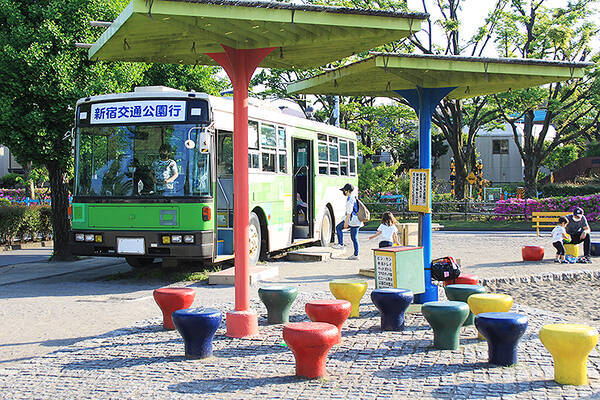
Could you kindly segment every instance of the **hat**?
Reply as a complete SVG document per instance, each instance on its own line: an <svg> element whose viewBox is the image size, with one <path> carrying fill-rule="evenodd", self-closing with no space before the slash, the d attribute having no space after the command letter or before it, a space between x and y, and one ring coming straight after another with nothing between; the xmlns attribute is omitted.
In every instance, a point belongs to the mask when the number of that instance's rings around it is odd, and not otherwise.
<svg viewBox="0 0 600 400"><path fill-rule="evenodd" d="M354 187L351 184L347 183L344 186L338 190L341 190L342 192L347 191L352 192L354 191Z"/></svg>
<svg viewBox="0 0 600 400"><path fill-rule="evenodd" d="M581 208L578 207L573 210L573 215L577 217L579 217L583 216L584 212L582 208Z"/></svg>

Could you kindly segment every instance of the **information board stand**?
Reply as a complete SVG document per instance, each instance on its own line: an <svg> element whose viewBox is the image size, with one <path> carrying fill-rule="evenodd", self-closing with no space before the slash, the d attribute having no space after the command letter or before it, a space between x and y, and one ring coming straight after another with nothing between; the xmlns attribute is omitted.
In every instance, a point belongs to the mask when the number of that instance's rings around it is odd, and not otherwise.
<svg viewBox="0 0 600 400"><path fill-rule="evenodd" d="M414 294L425 293L425 286L423 268L424 263L423 258L423 247L401 246L378 248L374 249L375 283L377 288L397 288L410 289Z"/></svg>

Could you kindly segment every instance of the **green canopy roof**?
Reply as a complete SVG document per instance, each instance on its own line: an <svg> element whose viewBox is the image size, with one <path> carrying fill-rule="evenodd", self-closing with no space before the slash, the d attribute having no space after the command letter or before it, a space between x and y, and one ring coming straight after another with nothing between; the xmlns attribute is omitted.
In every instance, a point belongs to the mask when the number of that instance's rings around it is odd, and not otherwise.
<svg viewBox="0 0 600 400"><path fill-rule="evenodd" d="M588 63L562 62L530 59L486 58L407 54L373 53L370 58L288 85L288 93L333 94L352 96L365 96L398 97L394 90L414 89L418 86L428 88L457 87L446 97L454 99L460 99L501 92L583 77L584 68L594 64Z"/></svg>
<svg viewBox="0 0 600 400"><path fill-rule="evenodd" d="M215 61L204 53L223 52L221 44L240 49L277 47L260 65L264 67L297 68L311 68L400 39L420 30L421 21L427 18L427 14L305 5L265 1L209 0L133 0L88 51L91 60L104 60L216 65Z"/></svg>

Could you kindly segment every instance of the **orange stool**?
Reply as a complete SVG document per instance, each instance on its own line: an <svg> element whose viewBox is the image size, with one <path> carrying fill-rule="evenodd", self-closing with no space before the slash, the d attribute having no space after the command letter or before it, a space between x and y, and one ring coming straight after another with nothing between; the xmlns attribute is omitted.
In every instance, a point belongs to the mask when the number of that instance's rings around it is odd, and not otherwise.
<svg viewBox="0 0 600 400"><path fill-rule="evenodd" d="M465 273L461 273L456 279L452 280L445 281L443 282L443 286L451 285L452 284L459 284L478 285L479 283L479 279L477 275Z"/></svg>
<svg viewBox="0 0 600 400"><path fill-rule="evenodd" d="M327 354L333 345L338 343L339 337L338 328L334 325L328 323L318 322L302 322L286 324L283 328L283 338L286 343L293 353L296 361L296 375L301 377L312 378L322 377L326 375L326 358Z"/></svg>

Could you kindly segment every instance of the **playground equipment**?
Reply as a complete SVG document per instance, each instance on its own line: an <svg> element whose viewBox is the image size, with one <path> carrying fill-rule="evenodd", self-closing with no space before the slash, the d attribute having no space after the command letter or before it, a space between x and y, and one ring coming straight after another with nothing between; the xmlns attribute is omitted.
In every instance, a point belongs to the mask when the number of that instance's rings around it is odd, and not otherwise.
<svg viewBox="0 0 600 400"><path fill-rule="evenodd" d="M471 295L476 294L485 293L486 289L482 286L470 284L452 284L444 287L445 293L448 300L455 301L461 301L467 303L468 299ZM463 324L463 326L473 325L474 318L474 314L470 311L468 316Z"/></svg>
<svg viewBox="0 0 600 400"><path fill-rule="evenodd" d="M163 328L169 330L175 329L172 318L172 313L177 310L189 308L193 303L195 296L195 290L190 288L176 288L170 287L168 288L160 288L153 291L153 296L163 314Z"/></svg>
<svg viewBox="0 0 600 400"><path fill-rule="evenodd" d="M308 378L314 378L326 376L326 357L331 347L339 342L339 335L338 328L332 324L320 322L299 322L285 325L283 329L283 336L284 340L293 353L296 361L296 375Z"/></svg>
<svg viewBox="0 0 600 400"><path fill-rule="evenodd" d="M258 296L267 309L269 324L274 324L289 323L289 312L290 308L297 296L298 292L297 288L292 286L278 286L272 286L262 287L258 289Z"/></svg>
<svg viewBox="0 0 600 400"><path fill-rule="evenodd" d="M181 335L184 341L185 351L185 358L200 359L212 356L213 351L212 347L214 335L220 324L222 319L222 315L220 311L212 308L199 308L195 309L184 309L173 312L172 317L174 325Z"/></svg>
<svg viewBox="0 0 600 400"><path fill-rule="evenodd" d="M363 280L353 280L349 279L347 280L334 280L329 283L330 290L336 299L348 300L352 305L350 317L359 317L359 309L360 301L367 289L367 282Z"/></svg>
<svg viewBox="0 0 600 400"><path fill-rule="evenodd" d="M526 316L520 314L504 312L480 313L475 319L475 325L478 330L485 338L488 344L488 351L489 363L504 366L509 366L517 363L517 348L518 342L523 335L528 325L528 320Z"/></svg>
<svg viewBox="0 0 600 400"><path fill-rule="evenodd" d="M382 288L380 289L376 289L371 292L371 300L380 312L381 318L381 329L384 331L404 331L404 314L408 307L412 302L414 297L413 292L407 289L387 288Z"/></svg>
<svg viewBox="0 0 600 400"><path fill-rule="evenodd" d="M454 350L458 348L459 342L460 330L469 313L469 308L466 303L455 301L433 301L424 303L421 310L423 315L434 331L434 348L441 349Z"/></svg>
<svg viewBox="0 0 600 400"><path fill-rule="evenodd" d="M310 301L305 304L305 311L310 320L314 322L325 322L334 325L338 328L339 335L339 339L341 342L341 330L344 323L350 315L352 307L351 303L346 300L334 299L336 300L318 300Z"/></svg>

